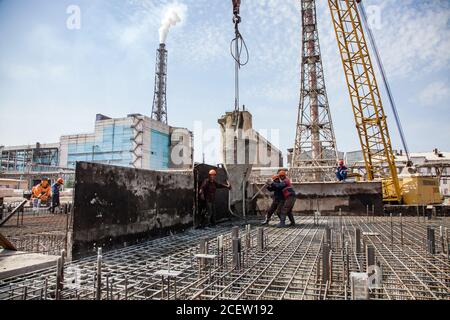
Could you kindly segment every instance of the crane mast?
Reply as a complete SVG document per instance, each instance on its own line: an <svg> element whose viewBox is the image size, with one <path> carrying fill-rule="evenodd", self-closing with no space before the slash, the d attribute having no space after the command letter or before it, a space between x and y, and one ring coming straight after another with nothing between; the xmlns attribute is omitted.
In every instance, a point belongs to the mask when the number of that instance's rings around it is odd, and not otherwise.
<svg viewBox="0 0 450 320"><path fill-rule="evenodd" d="M400 184L385 113L383 106L379 89L365 36L361 19L357 6L360 0L328 0L330 10L349 91L357 129L361 145L366 168L367 179L371 181L377 179L382 179L383 187L383 197L385 201L400 202L402 197Z"/></svg>

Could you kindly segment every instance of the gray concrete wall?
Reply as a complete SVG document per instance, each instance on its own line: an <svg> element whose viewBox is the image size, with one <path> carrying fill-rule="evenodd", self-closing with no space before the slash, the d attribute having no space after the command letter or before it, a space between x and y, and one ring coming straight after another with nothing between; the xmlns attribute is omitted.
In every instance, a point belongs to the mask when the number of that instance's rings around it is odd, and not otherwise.
<svg viewBox="0 0 450 320"><path fill-rule="evenodd" d="M76 178L74 196L73 220L70 235L69 249L72 259L76 259L95 254L97 248L102 247L105 251L130 245L152 238L166 235L170 232L181 231L192 225L193 220L194 194L193 174L182 174L142 170L98 164L79 162L76 168Z"/></svg>
<svg viewBox="0 0 450 320"><path fill-rule="evenodd" d="M338 213L340 208L343 214L359 215L365 213L368 204L371 211L374 204L376 214L382 214L383 210L382 193L382 188L381 183L373 182L363 182L361 183L315 183L293 184L297 194L297 201L294 210L296 214L312 214L319 208L322 215L328 215ZM263 213L269 208L272 194L265 189L264 192L255 199L254 206ZM253 186L254 192L256 192L256 186Z"/></svg>

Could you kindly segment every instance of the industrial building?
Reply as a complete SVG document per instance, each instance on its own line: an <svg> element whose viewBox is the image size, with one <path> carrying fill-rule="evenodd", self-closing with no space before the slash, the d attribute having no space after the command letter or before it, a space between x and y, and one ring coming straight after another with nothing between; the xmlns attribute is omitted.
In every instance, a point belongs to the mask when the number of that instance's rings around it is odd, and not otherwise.
<svg viewBox="0 0 450 320"><path fill-rule="evenodd" d="M64 169L74 169L77 161L89 161L142 169L163 170L172 168L183 169L191 168L193 164L193 135L188 129L172 127L142 115L130 115L125 118L113 119L100 114L96 117L94 133L62 136L59 143L28 146L8 147L2 148L1 165L2 173L12 175L39 173L43 174Z"/></svg>
<svg viewBox="0 0 450 320"><path fill-rule="evenodd" d="M0 172L19 173L38 171L50 171L60 166L59 149L59 143L49 144L43 144L37 143L34 145L12 146L8 146L0 148Z"/></svg>
<svg viewBox="0 0 450 320"><path fill-rule="evenodd" d="M193 164L193 147L192 134L189 130L181 128L174 128L145 116L135 114L122 118L114 119L101 115L97 115L94 133L89 134L62 136L60 144L60 167L75 168L76 161L89 161L142 169L163 170L171 168L191 168ZM174 150L177 146L181 148L181 153L175 154ZM178 165L173 164L178 160Z"/></svg>

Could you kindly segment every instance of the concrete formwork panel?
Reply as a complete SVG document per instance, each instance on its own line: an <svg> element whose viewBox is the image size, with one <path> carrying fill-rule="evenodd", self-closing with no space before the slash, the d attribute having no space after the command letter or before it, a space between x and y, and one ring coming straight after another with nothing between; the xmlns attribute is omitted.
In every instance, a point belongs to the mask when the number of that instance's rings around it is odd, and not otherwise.
<svg viewBox="0 0 450 320"><path fill-rule="evenodd" d="M76 168L73 221L70 237L69 253L73 259L95 254L97 248L102 246L105 250L127 246L154 237L166 235L167 233L182 230L191 225L193 221L194 191L193 174L181 174L142 170L98 164L79 162Z"/></svg>

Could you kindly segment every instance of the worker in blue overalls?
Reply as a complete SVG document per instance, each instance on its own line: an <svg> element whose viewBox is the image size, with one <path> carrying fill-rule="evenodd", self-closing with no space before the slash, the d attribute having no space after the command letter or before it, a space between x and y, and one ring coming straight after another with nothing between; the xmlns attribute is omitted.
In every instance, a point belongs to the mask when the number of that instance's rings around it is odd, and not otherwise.
<svg viewBox="0 0 450 320"><path fill-rule="evenodd" d="M337 179L341 182L345 182L348 176L348 169L345 165L343 160L341 160L340 162L339 160L339 165L336 169L336 175Z"/></svg>
<svg viewBox="0 0 450 320"><path fill-rule="evenodd" d="M271 182L267 184L267 190L274 193L272 203L266 214L266 217L262 224L264 227L264 225L268 225L274 213L276 213L280 218L280 214L282 207L283 209L284 201L284 197L283 193L282 188L276 188L277 184L278 184L280 183L280 179L278 175L274 175Z"/></svg>

